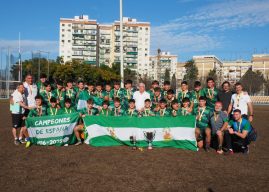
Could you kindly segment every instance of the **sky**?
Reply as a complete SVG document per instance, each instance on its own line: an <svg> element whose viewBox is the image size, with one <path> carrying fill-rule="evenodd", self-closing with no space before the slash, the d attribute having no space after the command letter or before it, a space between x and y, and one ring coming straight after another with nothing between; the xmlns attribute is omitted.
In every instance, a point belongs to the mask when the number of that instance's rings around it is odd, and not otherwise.
<svg viewBox="0 0 269 192"><path fill-rule="evenodd" d="M222 60L230 60L239 59L250 60L252 54L265 53L269 53L269 0L164 0L123 0L123 16L128 17L135 18L139 21L151 22L151 55L156 54L158 48L165 51L178 55L178 60L182 62L189 60L194 55L215 55ZM115 20L119 20L119 0L11 0L0 2L0 16L1 20L0 33L0 48L5 51L8 47L15 52L18 50L18 45L19 31L21 35L21 45L22 57L25 58L30 55L31 51L41 50L50 52L50 58L55 59L58 55L59 27L59 22L60 18L72 18L76 15L89 15L90 19L95 19L100 23L111 23Z"/></svg>

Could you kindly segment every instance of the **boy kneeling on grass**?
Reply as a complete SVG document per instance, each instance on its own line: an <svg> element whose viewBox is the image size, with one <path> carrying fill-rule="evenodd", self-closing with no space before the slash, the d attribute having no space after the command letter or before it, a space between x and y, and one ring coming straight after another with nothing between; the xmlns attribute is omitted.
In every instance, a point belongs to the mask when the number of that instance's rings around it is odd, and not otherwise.
<svg viewBox="0 0 269 192"><path fill-rule="evenodd" d="M88 101L87 99L87 108L84 108L80 113L80 115L82 118L86 116L87 115L91 116L95 116L98 115L98 109L94 108L93 106L94 104L93 99L89 99ZM84 130L84 125L82 120L81 120L79 125L77 125L74 129L74 133L77 139L77 143L75 145L77 146L82 144L81 132L85 131Z"/></svg>

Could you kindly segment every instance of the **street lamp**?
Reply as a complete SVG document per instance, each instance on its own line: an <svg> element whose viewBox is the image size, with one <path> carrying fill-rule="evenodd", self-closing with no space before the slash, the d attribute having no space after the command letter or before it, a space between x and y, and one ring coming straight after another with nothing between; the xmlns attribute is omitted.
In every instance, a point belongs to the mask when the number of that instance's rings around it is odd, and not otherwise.
<svg viewBox="0 0 269 192"><path fill-rule="evenodd" d="M121 82L121 86L123 89L124 85L124 66L123 51L123 11L122 0L120 0L120 68Z"/></svg>

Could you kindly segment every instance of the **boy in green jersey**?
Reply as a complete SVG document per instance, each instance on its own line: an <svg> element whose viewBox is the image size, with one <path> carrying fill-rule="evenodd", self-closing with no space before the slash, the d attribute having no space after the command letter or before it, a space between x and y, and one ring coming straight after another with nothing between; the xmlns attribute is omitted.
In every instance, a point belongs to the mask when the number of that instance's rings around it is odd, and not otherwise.
<svg viewBox="0 0 269 192"><path fill-rule="evenodd" d="M47 75L45 74L41 74L40 77L40 79L37 83L38 92L39 94L44 91L45 91L45 87L44 84L47 80Z"/></svg>
<svg viewBox="0 0 269 192"><path fill-rule="evenodd" d="M171 112L171 116L175 117L180 116L182 116L181 110L179 105L178 100L174 99L171 104L172 108Z"/></svg>
<svg viewBox="0 0 269 192"><path fill-rule="evenodd" d="M207 81L207 87L205 88L203 88L201 95L202 96L206 97L206 104L208 108L212 111L214 110L215 104L218 100L218 94L219 90L216 88L215 87L215 82L213 78L208 78Z"/></svg>
<svg viewBox="0 0 269 192"><path fill-rule="evenodd" d="M125 111L121 105L120 100L119 98L115 97L113 101L114 101L114 107L112 109L112 116L124 116L125 112Z"/></svg>
<svg viewBox="0 0 269 192"><path fill-rule="evenodd" d="M52 92L54 96L57 100L57 104L60 105L61 109L62 108L64 107L65 95L65 90L63 86L63 82L60 80L59 79L56 83L56 87L58 87L54 90Z"/></svg>
<svg viewBox="0 0 269 192"><path fill-rule="evenodd" d="M64 107L62 108L61 109L60 113L63 114L69 114L77 112L73 106L72 108L72 102L70 98L66 98L64 102Z"/></svg>
<svg viewBox="0 0 269 192"><path fill-rule="evenodd" d="M155 80L151 83L151 87L150 90L147 91L150 95L151 100L154 96L154 94L155 90L153 90L157 87L159 87L159 82L156 80Z"/></svg>
<svg viewBox="0 0 269 192"><path fill-rule="evenodd" d="M191 93L191 97L193 104L193 111L197 111L197 110L199 103L199 98L201 95L202 89L201 82L199 81L195 81L194 84L194 89Z"/></svg>
<svg viewBox="0 0 269 192"><path fill-rule="evenodd" d="M170 88L167 92L166 100L167 104L167 109L171 110L172 108L171 102L172 104L172 102L175 98L174 91L171 89Z"/></svg>
<svg viewBox="0 0 269 192"><path fill-rule="evenodd" d="M60 114L60 110L57 105L57 99L54 97L53 96L50 100L50 107L47 108L47 114L48 116L52 116L59 115Z"/></svg>
<svg viewBox="0 0 269 192"><path fill-rule="evenodd" d="M139 117L137 116L139 115L137 110L135 108L135 100L134 99L130 99L129 102L129 107L125 112L125 116L135 117Z"/></svg>
<svg viewBox="0 0 269 192"><path fill-rule="evenodd" d="M53 94L51 86L49 82L47 81L44 83L45 91L43 91L39 94L42 96L43 103L46 107L50 107L51 105L50 100L53 96L54 98L54 94Z"/></svg>
<svg viewBox="0 0 269 192"><path fill-rule="evenodd" d="M190 106L190 99L188 98L183 98L182 102L182 106L180 110L181 110L181 115L183 116L192 115L192 111L193 112L191 107Z"/></svg>
<svg viewBox="0 0 269 192"><path fill-rule="evenodd" d="M153 110L158 107L159 103L160 100L163 99L161 92L161 88L159 87L155 87L154 89L154 93L152 97L151 98L152 103L152 107L151 107Z"/></svg>
<svg viewBox="0 0 269 192"><path fill-rule="evenodd" d="M163 99L164 97L165 99L167 95L167 91L172 88L171 87L170 81L164 81L162 92Z"/></svg>
<svg viewBox="0 0 269 192"><path fill-rule="evenodd" d="M38 94L35 98L35 100L36 108L30 110L29 115L28 113L28 117L36 117L45 116L47 115L46 106L42 105L42 97L39 95Z"/></svg>
<svg viewBox="0 0 269 192"><path fill-rule="evenodd" d="M76 92L73 86L73 82L72 80L68 80L66 84L65 93L65 98L69 98L71 99L71 103L73 107L75 107L76 93Z"/></svg>
<svg viewBox="0 0 269 192"><path fill-rule="evenodd" d="M153 110L151 108L151 100L150 99L146 99L145 102L145 104L143 110L140 112L143 114L140 114L144 117L149 116L155 116L155 114Z"/></svg>
<svg viewBox="0 0 269 192"><path fill-rule="evenodd" d="M181 91L178 92L177 100L178 98L178 103L182 104L182 100L185 98L189 98L190 102L190 107L192 108L193 103L192 102L192 98L191 91L190 93L188 89L188 85L187 81L183 81L182 83L181 81Z"/></svg>
<svg viewBox="0 0 269 192"><path fill-rule="evenodd" d="M105 100L104 102L103 100L102 106L99 110L99 115L102 116L111 116L112 111L111 110L109 107L109 101Z"/></svg>
<svg viewBox="0 0 269 192"><path fill-rule="evenodd" d="M155 115L161 117L170 116L170 111L171 110L167 109L166 104L167 104L165 99L161 99L159 103L159 108L155 113Z"/></svg>
<svg viewBox="0 0 269 192"><path fill-rule="evenodd" d="M204 135L205 137L206 144L205 146L205 150L208 151L209 151L210 147L211 137L211 131L209 127L209 123L211 115L211 113L210 109L206 107L206 98L202 96L199 99L199 105L197 111L194 111L194 115L196 115L196 127L195 131L197 143L197 145L200 149L201 148L204 146Z"/></svg>

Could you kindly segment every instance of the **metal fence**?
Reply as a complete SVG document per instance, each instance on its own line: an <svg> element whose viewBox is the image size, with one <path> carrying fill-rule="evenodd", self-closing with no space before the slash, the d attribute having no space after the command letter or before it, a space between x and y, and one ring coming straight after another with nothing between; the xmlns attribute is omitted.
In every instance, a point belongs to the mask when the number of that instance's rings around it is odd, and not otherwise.
<svg viewBox="0 0 269 192"><path fill-rule="evenodd" d="M16 84L21 81L21 67L16 66L16 64L20 63L20 56L18 52L15 52L7 48L8 49L1 48L0 67L0 99L5 99L9 98L10 94L16 89ZM15 73L18 75L14 76L15 72L12 73L12 69L17 72Z"/></svg>

